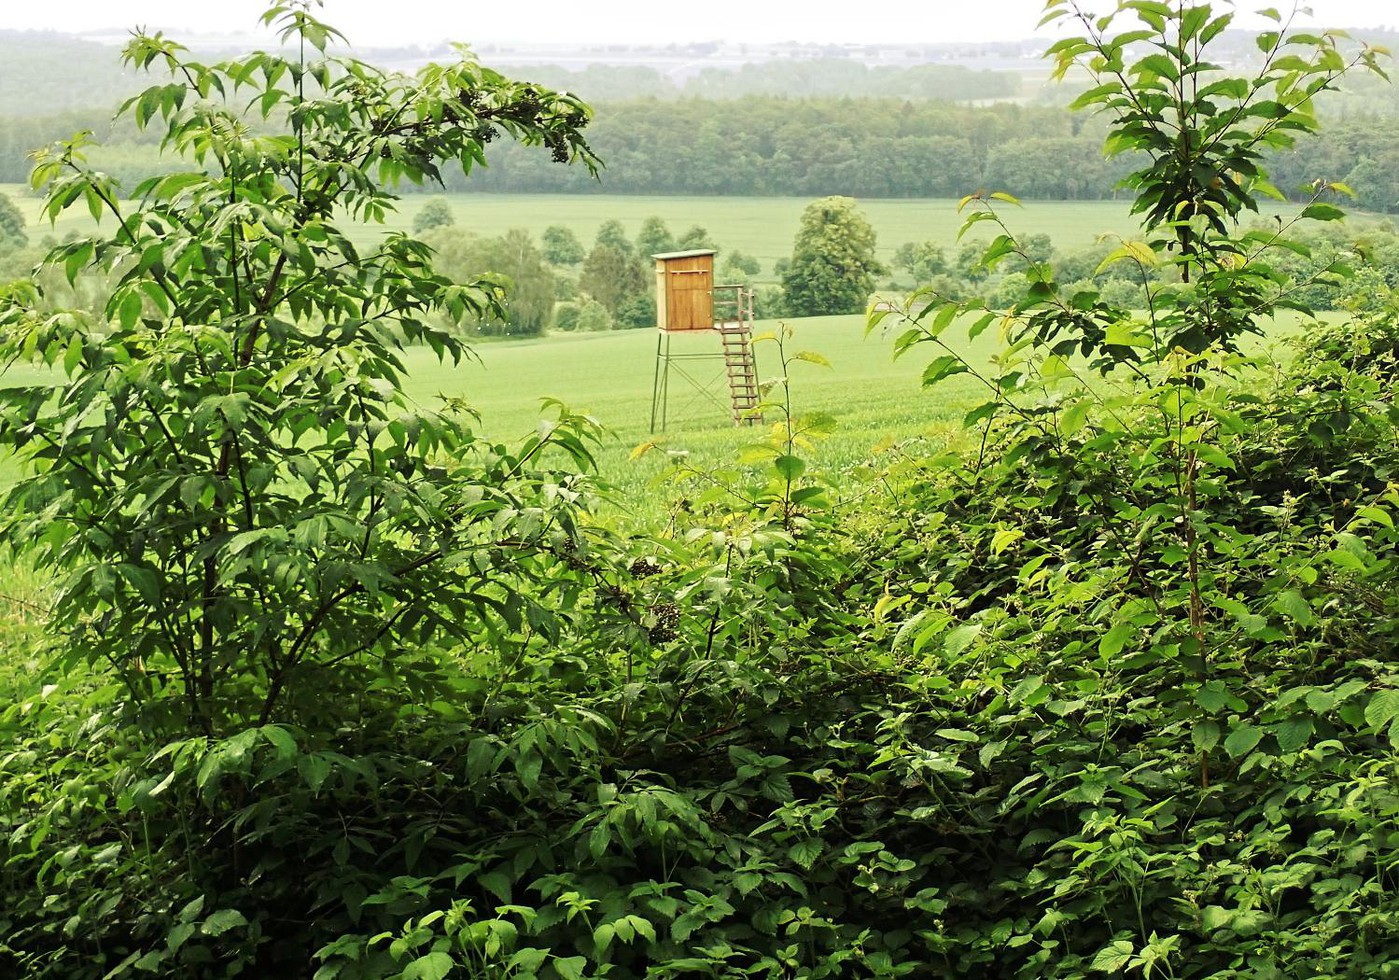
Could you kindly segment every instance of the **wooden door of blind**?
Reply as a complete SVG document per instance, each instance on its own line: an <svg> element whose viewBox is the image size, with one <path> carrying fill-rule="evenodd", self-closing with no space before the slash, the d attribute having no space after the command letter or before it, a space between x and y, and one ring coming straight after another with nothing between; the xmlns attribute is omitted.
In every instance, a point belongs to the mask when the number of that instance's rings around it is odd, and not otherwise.
<svg viewBox="0 0 1399 980"><path fill-rule="evenodd" d="M710 329L713 324L712 291L713 287L712 256L697 256L693 257L672 259L666 262L667 330L689 330Z"/></svg>

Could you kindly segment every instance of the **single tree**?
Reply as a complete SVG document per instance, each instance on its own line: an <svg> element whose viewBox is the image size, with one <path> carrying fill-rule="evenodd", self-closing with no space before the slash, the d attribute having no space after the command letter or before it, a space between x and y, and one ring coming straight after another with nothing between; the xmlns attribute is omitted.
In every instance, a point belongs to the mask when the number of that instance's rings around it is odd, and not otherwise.
<svg viewBox="0 0 1399 980"><path fill-rule="evenodd" d="M718 247L709 232L704 227L696 225L689 228L678 237L676 244L677 249L684 250L713 249L717 251Z"/></svg>
<svg viewBox="0 0 1399 980"><path fill-rule="evenodd" d="M809 204L802 213L790 264L782 275L783 303L786 314L793 316L809 316L858 312L864 309L877 276L884 270L875 257L876 236L873 228L857 207L854 200L846 197L827 197Z"/></svg>
<svg viewBox="0 0 1399 980"><path fill-rule="evenodd" d="M446 199L440 195L431 198L420 208L413 221L413 232L419 235L436 228L450 227L455 224L455 219L450 206Z"/></svg>
<svg viewBox="0 0 1399 980"><path fill-rule="evenodd" d="M561 266L573 266L582 262L586 254L584 247L572 229L562 225L551 225L544 230L541 239L544 258L551 264Z"/></svg>
<svg viewBox="0 0 1399 980"><path fill-rule="evenodd" d="M579 281L580 290L599 302L613 318L627 301L647 294L649 284L642 265L636 257L613 246L600 244L594 247L584 262Z"/></svg>
<svg viewBox="0 0 1399 980"><path fill-rule="evenodd" d="M608 219L599 228L594 241L595 246L604 246L612 248L630 256L633 252L633 247L621 222L615 219Z"/></svg>
<svg viewBox="0 0 1399 980"><path fill-rule="evenodd" d="M636 239L636 250L644 258L656 254L677 250L677 243L663 219L658 216L652 215L644 219Z"/></svg>

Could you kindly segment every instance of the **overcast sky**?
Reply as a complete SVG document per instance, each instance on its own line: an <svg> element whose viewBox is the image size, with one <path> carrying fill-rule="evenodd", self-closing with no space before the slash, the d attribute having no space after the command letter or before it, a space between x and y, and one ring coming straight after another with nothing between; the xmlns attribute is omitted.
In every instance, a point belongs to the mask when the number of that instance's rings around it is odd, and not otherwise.
<svg viewBox="0 0 1399 980"><path fill-rule="evenodd" d="M708 0L704 3L627 0L494 0L327 0L319 16L344 32L353 44L365 46L462 41L475 46L504 42L581 43L687 42L704 40L829 42L952 41L1016 39L1032 35L1043 7L1043 0L858 0L848 3L783 0ZM104 28L128 28L139 25L175 32L250 32L268 3L263 0L52 0L45 2L5 0L0 27L55 30L78 33ZM1315 21L1330 27L1399 26L1399 5L1393 0L1314 0ZM1240 3L1240 11L1270 5L1288 8L1288 0ZM1112 7L1112 0L1088 0L1089 9Z"/></svg>

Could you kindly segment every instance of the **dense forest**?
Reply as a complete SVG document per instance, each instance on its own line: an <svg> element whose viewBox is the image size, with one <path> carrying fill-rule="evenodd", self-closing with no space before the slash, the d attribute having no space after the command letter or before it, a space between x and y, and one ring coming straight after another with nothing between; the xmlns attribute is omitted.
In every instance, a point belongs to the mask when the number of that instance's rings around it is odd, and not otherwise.
<svg viewBox="0 0 1399 980"><path fill-rule="evenodd" d="M500 144L487 167L466 178L447 171L446 189L503 192L900 197L957 197L985 188L1007 188L1022 198L1072 200L1115 197L1132 161L1102 155L1102 124L1057 104L1011 99L1022 83L1014 73L978 71L947 65L871 69L857 63L830 58L751 65L736 72L703 71L679 91L652 69L596 67L576 72L541 66L539 80L588 95L589 88L631 96L621 101L598 100L590 141L606 164L600 176L560 170L524 146ZM109 48L89 43L82 69L63 100L25 98L35 76L0 103L0 183L26 180L31 150L78 129L92 129L106 145L94 157L127 187L157 166L156 133L138 133L130 121L114 122L108 103L112 89L130 91L136 80L119 72ZM1355 191L1358 207L1379 212L1399 211L1399 128L1376 120L1399 118L1399 105L1390 89L1361 79L1319 102L1329 122L1325 138L1308 137L1267 157L1275 184L1294 199L1316 178L1346 183ZM56 42L51 57L72 52Z"/></svg>
<svg viewBox="0 0 1399 980"><path fill-rule="evenodd" d="M1013 188L1026 199L1098 199L1119 196L1118 182L1131 168L1130 161L1102 156L1102 127L1060 108L1006 104L971 108L930 101L834 99L804 100L753 97L736 100L639 101L599 107L592 140L606 164L600 176L561 171L527 148L502 144L487 167L466 178L450 171L443 175L447 190L582 193L900 197L956 197L984 188ZM1355 190L1359 207L1375 211L1399 211L1399 128L1356 116L1331 125L1325 138L1310 138L1268 157L1278 187L1293 196L1318 176L1347 183ZM136 141L126 125L112 125L104 112L73 112L62 116L13 120L0 129L0 182L22 182L29 171L28 152L56 133L89 128L107 136L108 144L93 153L104 169L130 187L159 163L153 138Z"/></svg>

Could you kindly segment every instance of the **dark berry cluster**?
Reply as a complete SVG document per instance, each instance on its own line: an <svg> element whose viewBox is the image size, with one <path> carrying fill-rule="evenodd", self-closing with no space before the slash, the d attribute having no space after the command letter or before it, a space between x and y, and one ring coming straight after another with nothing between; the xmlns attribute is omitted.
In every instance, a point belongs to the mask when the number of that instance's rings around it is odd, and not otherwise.
<svg viewBox="0 0 1399 980"><path fill-rule="evenodd" d="M630 574L637 578L645 578L654 575L659 574L662 570L661 566L647 557L640 557L633 561L629 568Z"/></svg>
<svg viewBox="0 0 1399 980"><path fill-rule="evenodd" d="M674 603L665 602L657 604L651 608L649 617L652 623L648 629L648 638L652 644L663 644L676 639L678 635L677 628L680 622L680 610Z"/></svg>

